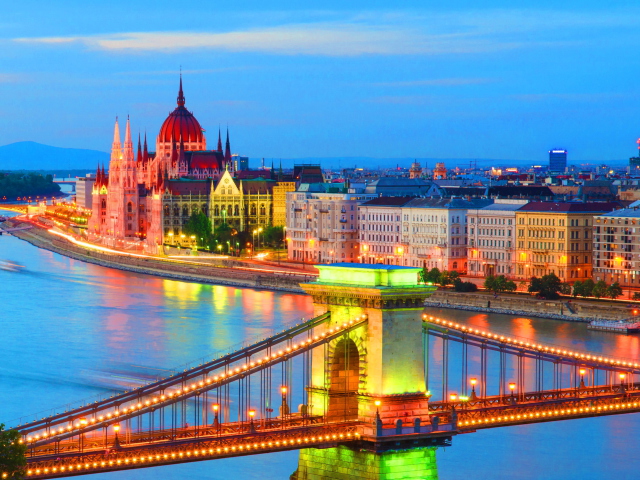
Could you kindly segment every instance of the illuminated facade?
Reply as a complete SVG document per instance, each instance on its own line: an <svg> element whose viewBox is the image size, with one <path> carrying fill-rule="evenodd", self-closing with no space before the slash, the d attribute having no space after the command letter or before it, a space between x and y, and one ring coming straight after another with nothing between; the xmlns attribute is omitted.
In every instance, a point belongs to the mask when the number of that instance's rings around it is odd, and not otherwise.
<svg viewBox="0 0 640 480"><path fill-rule="evenodd" d="M584 280L592 277L593 231L594 216L610 212L620 207L618 203L582 203L530 202L516 212L516 265L515 278L528 281L532 276L539 277L553 272L563 281L572 283L577 280Z"/></svg>
<svg viewBox="0 0 640 480"><path fill-rule="evenodd" d="M494 204L477 209L469 209L467 213L468 242L467 257L468 267L467 271L469 276L485 277L491 275L504 275L508 277L512 276L514 272L514 260L516 240L516 211L526 204L529 200L509 199L496 199Z"/></svg>
<svg viewBox="0 0 640 480"><path fill-rule="evenodd" d="M283 222L282 218L286 209L284 192L293 189L292 182L279 183L271 179L240 180L234 177L236 162L231 152L228 130L224 149L220 131L216 150L208 150L205 132L192 113L186 109L181 78L176 108L165 120L156 139L156 152L148 152L146 136L143 143L138 137L137 155L134 153L130 123L127 118L124 144L121 144L119 125L116 119L108 176L104 167L98 169L92 192L92 216L86 232L91 240L117 247L136 248L152 253L158 253L158 246L164 243L190 246L197 240L188 236L182 230L192 213L200 211L209 216L213 226L226 222L239 231L268 226L274 223L274 213L278 214L278 221ZM274 189L278 199L274 204Z"/></svg>
<svg viewBox="0 0 640 480"><path fill-rule="evenodd" d="M402 236L402 207L410 202L412 198L404 197L381 197L367 201L358 207L358 225L360 244L360 252L359 259L360 263L394 265L405 265L405 261L408 257L408 243L404 243Z"/></svg>
<svg viewBox="0 0 640 480"><path fill-rule="evenodd" d="M285 181L278 181L276 185L273 188L273 218L272 222L273 226L279 227L280 226L285 227L287 219L287 193L296 191L296 183L292 181L291 182Z"/></svg>
<svg viewBox="0 0 640 480"><path fill-rule="evenodd" d="M603 280L609 284L617 282L624 287L640 287L640 261L639 257L640 249L640 211L636 208L626 208L595 217L593 227L593 281Z"/></svg>
<svg viewBox="0 0 640 480"><path fill-rule="evenodd" d="M357 205L376 196L372 194L289 192L287 196L287 209L286 232L288 255L289 260L320 263L347 262L357 262L359 255Z"/></svg>
<svg viewBox="0 0 640 480"><path fill-rule="evenodd" d="M467 259L467 209L490 204L490 200L481 201L479 204L460 199L446 199L420 198L412 200L402 208L403 226L403 241L408 246L406 264L410 266L432 268L449 271L466 272L468 268Z"/></svg>

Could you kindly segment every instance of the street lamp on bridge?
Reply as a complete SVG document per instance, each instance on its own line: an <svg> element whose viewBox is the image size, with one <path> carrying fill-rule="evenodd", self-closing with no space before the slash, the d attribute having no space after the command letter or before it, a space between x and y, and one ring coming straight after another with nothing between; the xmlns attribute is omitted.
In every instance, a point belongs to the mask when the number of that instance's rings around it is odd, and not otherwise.
<svg viewBox="0 0 640 480"><path fill-rule="evenodd" d="M281 389L282 398L281 413L281 417L284 419L289 413L289 408L287 402L286 396L288 390L286 386L282 386Z"/></svg>
<svg viewBox="0 0 640 480"><path fill-rule="evenodd" d="M585 368L581 368L579 369L580 379L580 383L578 388L581 389L585 389L586 387L584 380L584 377L586 373L586 369Z"/></svg>
<svg viewBox="0 0 640 480"><path fill-rule="evenodd" d="M220 427L219 416L218 416L220 404L213 404L212 407L214 413L214 417L213 426L217 433L219 433Z"/></svg>
<svg viewBox="0 0 640 480"><path fill-rule="evenodd" d="M112 426L115 433L115 439L113 447L114 449L118 449L121 448L119 441L118 433L120 429L120 424L116 424Z"/></svg>
<svg viewBox="0 0 640 480"><path fill-rule="evenodd" d="M255 430L254 421L254 417L256 413L257 412L253 409L248 410L248 414L250 418L250 427L249 429L250 433L256 433Z"/></svg>
<svg viewBox="0 0 640 480"><path fill-rule="evenodd" d="M476 401L477 399L476 391L475 390L475 386L477 383L477 379L475 378L471 378L470 381L471 387L472 385L472 390L470 395L469 397L469 401Z"/></svg>

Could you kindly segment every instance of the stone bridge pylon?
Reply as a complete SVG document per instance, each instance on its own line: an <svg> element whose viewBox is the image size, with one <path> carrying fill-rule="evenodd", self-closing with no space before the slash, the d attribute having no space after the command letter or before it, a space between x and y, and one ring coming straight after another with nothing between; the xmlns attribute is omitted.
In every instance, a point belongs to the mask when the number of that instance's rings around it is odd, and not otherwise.
<svg viewBox="0 0 640 480"><path fill-rule="evenodd" d="M316 266L320 273L317 281L300 285L313 299L314 317L329 311L331 315L323 328L334 326L359 316L367 316L366 324L327 344L324 350L316 348L312 355L312 385L309 390L309 405L314 414L326 415L326 419L363 421L371 425L370 438L377 437L376 423L396 424L398 420L408 425L417 420L428 422L428 399L425 380L425 351L423 342L421 313L426 299L437 287L418 283L419 268L382 265L340 263ZM291 477L300 480L336 479L375 480L398 478L437 478L434 447L420 446L397 449L375 442L365 442L357 450L346 447L301 450L298 471ZM401 471L410 476L398 476L389 473Z"/></svg>

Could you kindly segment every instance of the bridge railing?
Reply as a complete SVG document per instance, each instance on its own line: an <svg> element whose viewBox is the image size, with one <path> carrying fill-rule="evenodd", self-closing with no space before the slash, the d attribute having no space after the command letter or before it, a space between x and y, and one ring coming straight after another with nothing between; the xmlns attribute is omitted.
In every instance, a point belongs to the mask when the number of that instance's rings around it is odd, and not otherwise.
<svg viewBox="0 0 640 480"><path fill-rule="evenodd" d="M88 397L79 401L80 405L74 408L69 404L63 405L27 416L26 418L37 416L44 413L53 413L39 420L23 424L18 424L16 428L25 434L43 427L68 422L69 417L79 416L99 410L112 408L117 405L140 398L161 389L165 389L188 381L203 374L248 356L254 355L258 352L281 342L286 338L295 336L308 331L327 320L331 316L327 313L309 320L304 321L273 335L269 336L247 346L243 343L241 348L219 356L215 359L188 368L189 363L176 368L176 373L143 386L120 394L107 396L103 395ZM64 412L54 411L62 408L66 409ZM19 421L26 417L20 417ZM180 368L184 372L179 372Z"/></svg>
<svg viewBox="0 0 640 480"><path fill-rule="evenodd" d="M131 422L136 420L138 432L149 430L164 430L163 425L170 424L174 430L186 422L185 414L189 409L195 424L204 425L211 414L209 407L217 405L216 416L224 414L227 422L231 417L230 406L232 402L229 387L234 383L238 388L238 395L233 398L238 407L237 416L238 421L247 421L252 411L248 409L252 405L260 406L261 418L272 416L272 384L273 366L282 365L280 385L283 385L281 415L289 416L289 399L294 385L290 380L290 360L300 357L304 366L302 380L294 386L302 393L308 383L310 362L308 356L313 349L348 333L366 322L366 317L362 316L331 328L327 327L321 334L314 332L312 337L309 329L318 326L327 319L326 314L277 336L279 341L268 341L258 349L235 353L223 362L215 362L203 369L199 367L178 376L178 382L172 377L166 382L162 382L159 389L150 391L145 387L138 389L132 393L144 392L145 398L141 395L131 399L130 394L120 395L102 404L99 408L91 406L59 416L49 421L20 430L24 439L31 448L79 437L93 431L105 431L108 427L125 422L126 431L133 432L135 427ZM294 334L307 334L306 339L294 340ZM252 399L252 390L259 397ZM256 353L267 356L259 358ZM193 371L200 372L198 377Z"/></svg>

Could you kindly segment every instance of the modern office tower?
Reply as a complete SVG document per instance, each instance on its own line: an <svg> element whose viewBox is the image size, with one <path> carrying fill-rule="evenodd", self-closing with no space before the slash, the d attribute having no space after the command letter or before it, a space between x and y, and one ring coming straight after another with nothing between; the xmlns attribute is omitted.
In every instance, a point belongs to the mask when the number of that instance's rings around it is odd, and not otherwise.
<svg viewBox="0 0 640 480"><path fill-rule="evenodd" d="M567 163L567 150L561 149L553 149L549 151L549 172L556 172L563 173L566 171Z"/></svg>

